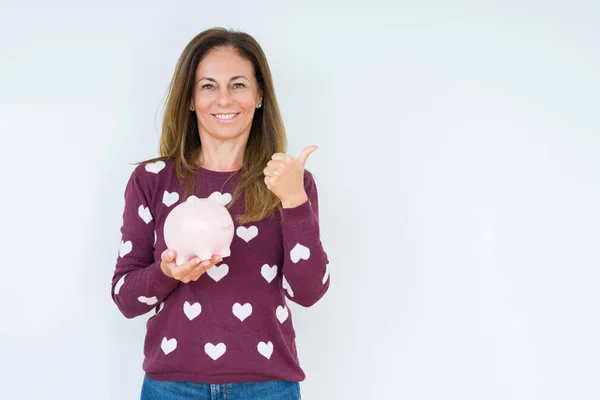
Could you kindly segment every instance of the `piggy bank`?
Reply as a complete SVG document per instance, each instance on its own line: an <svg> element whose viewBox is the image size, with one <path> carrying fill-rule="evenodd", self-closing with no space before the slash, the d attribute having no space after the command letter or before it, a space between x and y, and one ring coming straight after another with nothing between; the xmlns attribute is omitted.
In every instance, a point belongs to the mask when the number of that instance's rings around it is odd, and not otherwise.
<svg viewBox="0 0 600 400"><path fill-rule="evenodd" d="M163 234L167 248L174 250L176 254L176 264L180 265L196 257L205 260L211 259L213 254L218 255L222 258L230 256L230 247L234 234L234 223L229 212L221 202L220 192L207 198L199 198L195 196L188 197L186 201L179 204L170 211L165 220Z"/></svg>

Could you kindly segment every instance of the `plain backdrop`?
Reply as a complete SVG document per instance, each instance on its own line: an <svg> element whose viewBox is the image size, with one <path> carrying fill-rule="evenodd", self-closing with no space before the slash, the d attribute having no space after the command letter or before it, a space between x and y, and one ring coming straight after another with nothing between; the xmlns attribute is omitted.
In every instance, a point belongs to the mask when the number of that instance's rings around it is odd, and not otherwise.
<svg viewBox="0 0 600 400"><path fill-rule="evenodd" d="M1 252L0 391L1 399L122 400L139 398L145 316L127 321L110 298L110 284L118 249L124 187L135 162L156 155L164 97L177 57L191 38L204 29L219 25L248 32L256 37L267 54L289 136L289 153L297 155L305 145L318 144L307 165L319 184L322 238L331 261L331 290L312 308L293 307L301 362L309 378L302 385L304 400L370 399L551 400L600 398L600 323L598 317L600 271L600 4L596 1L416 1L391 4L375 1L167 1L35 2L2 1L0 11Z"/></svg>

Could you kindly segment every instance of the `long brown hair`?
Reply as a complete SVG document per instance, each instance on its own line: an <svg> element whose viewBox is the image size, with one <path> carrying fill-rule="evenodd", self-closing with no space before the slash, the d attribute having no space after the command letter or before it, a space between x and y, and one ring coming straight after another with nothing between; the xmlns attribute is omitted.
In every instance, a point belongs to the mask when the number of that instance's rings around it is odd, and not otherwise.
<svg viewBox="0 0 600 400"><path fill-rule="evenodd" d="M196 69L204 57L214 48L231 47L252 63L259 88L262 94L262 107L255 110L250 133L245 150L242 168L239 172L239 181L228 207L232 206L243 194L245 202L245 212L237 218L239 223L243 224L264 219L277 210L281 211L280 200L265 186L263 171L272 155L277 152L285 152L287 145L286 133L276 97L270 69L265 55L261 47L255 39L247 33L216 27L204 31L196 36L187 44L178 60L167 94L163 117L159 149L160 157L138 163L143 164L173 158L177 176L181 182L185 183L185 199L193 192L194 174L197 168L196 161L202 145L200 140L196 115L189 108L193 92Z"/></svg>

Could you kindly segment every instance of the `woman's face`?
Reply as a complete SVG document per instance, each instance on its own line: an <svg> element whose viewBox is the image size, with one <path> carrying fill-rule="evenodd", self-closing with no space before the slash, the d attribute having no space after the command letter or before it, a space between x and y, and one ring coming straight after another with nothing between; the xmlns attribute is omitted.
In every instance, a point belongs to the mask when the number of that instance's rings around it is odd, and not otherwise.
<svg viewBox="0 0 600 400"><path fill-rule="evenodd" d="M246 59L242 57L233 49L228 47L215 49L208 53L198 66L196 71L192 105L197 116L199 129L202 136L209 136L219 140L231 139L249 135L254 113L257 106L261 101L261 95L256 80L252 64Z"/></svg>

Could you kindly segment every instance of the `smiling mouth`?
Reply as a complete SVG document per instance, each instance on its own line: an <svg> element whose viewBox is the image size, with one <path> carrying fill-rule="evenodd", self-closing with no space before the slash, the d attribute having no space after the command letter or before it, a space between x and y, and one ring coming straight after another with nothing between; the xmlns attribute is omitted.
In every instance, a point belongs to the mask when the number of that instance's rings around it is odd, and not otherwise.
<svg viewBox="0 0 600 400"><path fill-rule="evenodd" d="M219 114L212 114L213 117L222 122L227 122L235 119L240 113L231 113L225 114L221 113Z"/></svg>

